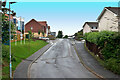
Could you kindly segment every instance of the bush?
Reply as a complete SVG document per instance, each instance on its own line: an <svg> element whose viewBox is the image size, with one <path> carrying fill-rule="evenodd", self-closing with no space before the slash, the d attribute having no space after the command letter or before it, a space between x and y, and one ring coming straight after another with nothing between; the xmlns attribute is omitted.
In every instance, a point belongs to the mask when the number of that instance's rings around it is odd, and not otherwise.
<svg viewBox="0 0 120 80"><path fill-rule="evenodd" d="M62 38L68 38L68 35L66 35Z"/></svg>
<svg viewBox="0 0 120 80"><path fill-rule="evenodd" d="M104 47L104 42L106 42L110 40L113 36L114 34L115 36L115 32L109 31L103 31L99 32L95 32L85 33L84 38L84 39L97 45L101 47Z"/></svg>
<svg viewBox="0 0 120 80"><path fill-rule="evenodd" d="M9 54L10 56L9 52L10 54L9 50L9 46L7 45L2 45L2 55L3 59L7 59L9 61L10 57ZM11 60L14 61L16 61L16 59L14 55L12 53L11 58Z"/></svg>
<svg viewBox="0 0 120 80"><path fill-rule="evenodd" d="M97 41L98 35L98 33L96 32L91 32L87 37L87 39L88 41L96 44L97 46L97 42L98 40Z"/></svg>
<svg viewBox="0 0 120 80"><path fill-rule="evenodd" d="M120 74L120 69L119 71L120 67L120 63L118 63L116 59L112 58L111 58L107 60L105 64L104 64L106 68L114 72L115 73Z"/></svg>
<svg viewBox="0 0 120 80"><path fill-rule="evenodd" d="M51 40L55 40L56 38L52 35L48 35L47 37Z"/></svg>
<svg viewBox="0 0 120 80"><path fill-rule="evenodd" d="M2 57L4 58L8 58L9 56L9 46L5 45L2 45Z"/></svg>
<svg viewBox="0 0 120 80"><path fill-rule="evenodd" d="M93 32L87 33L84 35L84 39L87 41L95 44L99 47L100 47L102 56L103 56L104 60L106 64L105 65L108 69L112 70L112 71L120 74L120 69L119 71L120 67L120 33L116 32L108 31L103 31L99 32Z"/></svg>
<svg viewBox="0 0 120 80"><path fill-rule="evenodd" d="M115 32L109 31L102 31L98 33L98 35L97 39L98 37L97 41L97 45L101 47L104 47L104 42L107 42L111 40L113 36L114 34L115 36Z"/></svg>
<svg viewBox="0 0 120 80"><path fill-rule="evenodd" d="M119 33L117 33L112 36L111 37L109 40L108 39L104 47L101 52L102 52L103 56L104 54L104 59L106 60L110 58L114 58L118 60L119 62L120 60L120 37Z"/></svg>

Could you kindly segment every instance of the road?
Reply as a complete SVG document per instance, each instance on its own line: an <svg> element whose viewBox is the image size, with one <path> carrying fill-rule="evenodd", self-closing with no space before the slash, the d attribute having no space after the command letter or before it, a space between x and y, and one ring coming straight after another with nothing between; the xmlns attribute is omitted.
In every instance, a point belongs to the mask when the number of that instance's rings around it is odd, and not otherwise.
<svg viewBox="0 0 120 80"><path fill-rule="evenodd" d="M70 40L66 39L59 39L57 42L52 45L53 46L49 48L40 58L35 61L35 63L33 63L30 69L30 77L33 78L96 78L96 76L94 75L85 68L83 66L80 62L78 57L75 51L73 46L72 45Z"/></svg>

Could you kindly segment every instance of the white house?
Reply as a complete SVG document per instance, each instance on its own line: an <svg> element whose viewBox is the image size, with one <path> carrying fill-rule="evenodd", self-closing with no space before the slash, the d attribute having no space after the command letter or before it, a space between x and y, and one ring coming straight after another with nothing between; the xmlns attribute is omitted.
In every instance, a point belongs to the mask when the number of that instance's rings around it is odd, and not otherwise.
<svg viewBox="0 0 120 80"><path fill-rule="evenodd" d="M105 7L102 12L97 19L98 23L98 30L101 31L105 30L114 31L118 31L116 32L120 31L120 28L119 21L120 23L119 16L120 18L119 14L120 12L119 11L120 7Z"/></svg>
<svg viewBox="0 0 120 80"><path fill-rule="evenodd" d="M98 32L98 22L85 22L83 26L83 34L90 32Z"/></svg>

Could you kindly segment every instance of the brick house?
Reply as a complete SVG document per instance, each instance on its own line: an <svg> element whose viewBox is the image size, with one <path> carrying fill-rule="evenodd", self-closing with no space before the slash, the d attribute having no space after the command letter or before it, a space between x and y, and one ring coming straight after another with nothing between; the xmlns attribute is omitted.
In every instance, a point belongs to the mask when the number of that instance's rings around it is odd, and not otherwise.
<svg viewBox="0 0 120 80"><path fill-rule="evenodd" d="M27 23L25 25L25 35L28 34L28 31L32 31L32 32L34 35L34 37L47 37L48 35L48 26L46 21L37 21L34 19L31 20ZM38 33L40 30L40 36ZM44 35L42 34L44 31Z"/></svg>
<svg viewBox="0 0 120 80"><path fill-rule="evenodd" d="M98 32L98 22L85 22L83 26L83 34L90 32Z"/></svg>
<svg viewBox="0 0 120 80"><path fill-rule="evenodd" d="M38 21L38 23L40 23L44 28L45 37L46 36L48 36L48 26L46 21Z"/></svg>

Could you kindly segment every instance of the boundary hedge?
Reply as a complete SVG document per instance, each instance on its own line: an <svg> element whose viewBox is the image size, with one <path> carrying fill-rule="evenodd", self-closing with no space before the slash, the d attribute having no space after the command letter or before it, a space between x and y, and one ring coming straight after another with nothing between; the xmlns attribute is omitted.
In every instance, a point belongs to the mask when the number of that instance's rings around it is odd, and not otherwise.
<svg viewBox="0 0 120 80"><path fill-rule="evenodd" d="M120 33L116 32L108 31L103 31L99 32L94 32L86 33L84 36L85 41L86 39L86 44L89 50L90 45L94 44L94 45L98 46L96 48L101 50L97 53L95 53L95 55L98 54L99 56L99 54L101 55L104 62L105 62L104 66L108 69L114 72L115 73L120 74ZM93 48L94 50L94 46L91 46L91 50ZM91 51L94 52L94 51L95 50ZM102 58L100 56L98 57Z"/></svg>

